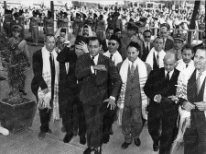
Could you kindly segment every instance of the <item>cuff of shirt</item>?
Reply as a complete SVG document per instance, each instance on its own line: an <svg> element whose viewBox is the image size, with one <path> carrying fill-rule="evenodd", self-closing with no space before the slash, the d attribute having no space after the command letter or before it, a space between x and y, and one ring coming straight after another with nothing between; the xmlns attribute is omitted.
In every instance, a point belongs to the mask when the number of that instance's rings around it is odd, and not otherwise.
<svg viewBox="0 0 206 154"><path fill-rule="evenodd" d="M92 74L96 73L95 72L93 66L90 67Z"/></svg>
<svg viewBox="0 0 206 154"><path fill-rule="evenodd" d="M111 96L109 98L114 100L115 102L116 98L112 96Z"/></svg>

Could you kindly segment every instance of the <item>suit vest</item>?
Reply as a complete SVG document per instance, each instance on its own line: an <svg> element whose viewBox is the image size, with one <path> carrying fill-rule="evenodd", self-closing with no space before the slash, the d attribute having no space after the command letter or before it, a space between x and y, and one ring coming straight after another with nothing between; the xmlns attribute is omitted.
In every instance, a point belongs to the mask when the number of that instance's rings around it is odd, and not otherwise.
<svg viewBox="0 0 206 154"><path fill-rule="evenodd" d="M125 105L128 106L141 106L141 97L140 86L139 75L137 67L136 68L133 75L132 74L129 66L128 71L126 88L125 99Z"/></svg>

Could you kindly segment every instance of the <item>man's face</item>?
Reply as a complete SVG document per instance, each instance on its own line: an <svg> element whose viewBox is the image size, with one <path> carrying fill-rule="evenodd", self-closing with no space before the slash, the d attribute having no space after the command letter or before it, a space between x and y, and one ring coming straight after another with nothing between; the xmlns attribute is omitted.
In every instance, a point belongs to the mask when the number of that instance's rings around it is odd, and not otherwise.
<svg viewBox="0 0 206 154"><path fill-rule="evenodd" d="M108 44L108 48L109 52L113 53L114 52L118 49L119 45L119 43L115 40L109 40Z"/></svg>
<svg viewBox="0 0 206 154"><path fill-rule="evenodd" d="M110 37L114 34L114 30L112 29L108 29L106 32L106 39L110 39Z"/></svg>
<svg viewBox="0 0 206 154"><path fill-rule="evenodd" d="M145 32L144 34L144 38L145 42L150 42L151 40L151 33L149 32Z"/></svg>
<svg viewBox="0 0 206 154"><path fill-rule="evenodd" d="M101 47L98 40L90 40L89 42L88 49L91 56L96 56L99 52L101 49Z"/></svg>
<svg viewBox="0 0 206 154"><path fill-rule="evenodd" d="M193 56L192 50L190 49L184 49L182 53L182 58L185 63L188 64L191 60Z"/></svg>
<svg viewBox="0 0 206 154"><path fill-rule="evenodd" d="M13 36L13 37L18 38L20 36L20 32L15 30L15 31L12 32Z"/></svg>
<svg viewBox="0 0 206 154"><path fill-rule="evenodd" d="M122 33L120 32L122 31L119 31L114 34L119 38L121 38Z"/></svg>
<svg viewBox="0 0 206 154"><path fill-rule="evenodd" d="M196 52L194 59L195 68L198 70L200 70L205 71L206 69L206 50L204 49L198 49Z"/></svg>
<svg viewBox="0 0 206 154"><path fill-rule="evenodd" d="M55 39L53 36L47 36L46 38L45 45L48 51L52 52L55 47L55 42L56 44Z"/></svg>
<svg viewBox="0 0 206 154"><path fill-rule="evenodd" d="M127 32L128 36L131 37L136 34L136 30L132 29L128 29Z"/></svg>
<svg viewBox="0 0 206 154"><path fill-rule="evenodd" d="M89 28L85 27L83 29L83 36L88 37L89 35Z"/></svg>
<svg viewBox="0 0 206 154"><path fill-rule="evenodd" d="M165 38L167 38L169 34L169 32L167 28L168 27L162 27L160 30L161 36Z"/></svg>
<svg viewBox="0 0 206 154"><path fill-rule="evenodd" d="M179 40L175 40L174 43L174 48L178 50L182 49L183 45L184 45L183 41Z"/></svg>
<svg viewBox="0 0 206 154"><path fill-rule="evenodd" d="M61 32L60 35L60 42L65 42L66 38L66 33L65 32Z"/></svg>
<svg viewBox="0 0 206 154"><path fill-rule="evenodd" d="M164 67L167 72L168 72L172 71L175 67L175 62L176 64L175 57L172 57L164 59Z"/></svg>
<svg viewBox="0 0 206 154"><path fill-rule="evenodd" d="M137 58L139 54L139 51L134 47L128 47L128 52L127 53L128 59L132 62L134 62Z"/></svg>
<svg viewBox="0 0 206 154"><path fill-rule="evenodd" d="M157 38L154 43L154 47L156 51L161 51L163 48L163 39Z"/></svg>

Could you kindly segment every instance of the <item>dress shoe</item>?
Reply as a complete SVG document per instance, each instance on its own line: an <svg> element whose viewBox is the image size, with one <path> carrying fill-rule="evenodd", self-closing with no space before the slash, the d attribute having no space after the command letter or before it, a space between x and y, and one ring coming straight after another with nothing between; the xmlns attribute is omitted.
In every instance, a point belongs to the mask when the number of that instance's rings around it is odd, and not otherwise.
<svg viewBox="0 0 206 154"><path fill-rule="evenodd" d="M52 130L50 129L48 129L47 133L48 133L52 134Z"/></svg>
<svg viewBox="0 0 206 154"><path fill-rule="evenodd" d="M73 137L73 135L72 134L68 135L70 134L66 134L63 140L64 143L69 143Z"/></svg>
<svg viewBox="0 0 206 154"><path fill-rule="evenodd" d="M155 152L159 150L159 146L158 142L154 142L153 147L153 149Z"/></svg>
<svg viewBox="0 0 206 154"><path fill-rule="evenodd" d="M134 139L134 141L135 145L139 147L141 144L141 142L139 138L138 138Z"/></svg>
<svg viewBox="0 0 206 154"><path fill-rule="evenodd" d="M84 154L92 154L90 153L94 151L94 149L91 149L89 146L83 153Z"/></svg>
<svg viewBox="0 0 206 154"><path fill-rule="evenodd" d="M86 137L84 136L80 136L80 144L85 145L86 143Z"/></svg>
<svg viewBox="0 0 206 154"><path fill-rule="evenodd" d="M122 149L127 149L128 147L131 143L127 143L125 142L121 145Z"/></svg>
<svg viewBox="0 0 206 154"><path fill-rule="evenodd" d="M102 154L102 152L101 148L95 148L94 150L94 154Z"/></svg>
<svg viewBox="0 0 206 154"><path fill-rule="evenodd" d="M19 89L19 92L23 94L21 95L25 95L24 96L28 94L22 89Z"/></svg>
<svg viewBox="0 0 206 154"><path fill-rule="evenodd" d="M103 135L102 142L103 143L105 144L109 142L110 136L111 135L106 134L108 135Z"/></svg>
<svg viewBox="0 0 206 154"><path fill-rule="evenodd" d="M39 140L40 139L44 139L46 135L46 132L44 132L40 131L38 135Z"/></svg>

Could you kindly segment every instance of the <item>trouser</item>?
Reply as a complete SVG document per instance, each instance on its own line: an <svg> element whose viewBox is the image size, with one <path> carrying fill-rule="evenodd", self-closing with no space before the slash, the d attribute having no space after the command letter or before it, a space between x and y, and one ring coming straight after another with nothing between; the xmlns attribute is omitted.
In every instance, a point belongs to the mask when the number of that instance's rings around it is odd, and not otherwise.
<svg viewBox="0 0 206 154"><path fill-rule="evenodd" d="M76 97L76 99L74 101L74 108L73 108L76 112L72 115L77 117L74 117L73 121L76 123L76 126L73 126L76 128L73 128L79 130L78 132L79 136L85 136L86 132L86 127L85 116L82 102L80 101L78 97Z"/></svg>
<svg viewBox="0 0 206 154"><path fill-rule="evenodd" d="M84 104L84 108L85 116L87 131L86 130L87 138L87 143L88 147L92 147L96 148L100 146L101 146L102 133L103 129L103 115L102 106L100 104L94 105L92 105Z"/></svg>
<svg viewBox="0 0 206 154"><path fill-rule="evenodd" d="M41 126L40 127L40 131L43 132L48 132L49 128L49 122L51 117L52 111L51 109L39 109L40 119Z"/></svg>
<svg viewBox="0 0 206 154"><path fill-rule="evenodd" d="M111 128L112 130L112 125L116 118L117 108L114 110L109 110L111 109L107 108L107 104L109 103L104 103L103 106L103 138L108 138L109 140L110 132Z"/></svg>
<svg viewBox="0 0 206 154"><path fill-rule="evenodd" d="M206 154L206 121L204 113L197 113L195 116L197 117L195 118L193 114L192 113L191 127L186 129L186 131L184 135L184 154ZM198 121L199 120L201 121Z"/></svg>
<svg viewBox="0 0 206 154"><path fill-rule="evenodd" d="M79 131L79 136L85 136L86 132L86 130L85 117L82 103L77 96L69 100L68 99L64 100L67 101L63 107L61 107L61 112L62 122L67 134L73 134L73 129L76 129L73 127L78 127ZM75 110L74 106L76 106L76 111L78 112L75 112Z"/></svg>
<svg viewBox="0 0 206 154"><path fill-rule="evenodd" d="M125 106L123 110L122 121L122 130L125 140L126 143L131 143L132 141L132 139L136 139L140 137L139 136L141 132L143 127L142 116L141 106L139 107L129 106Z"/></svg>
<svg viewBox="0 0 206 154"><path fill-rule="evenodd" d="M170 149L174 139L176 135L178 130L176 126L177 118L178 114L175 111L170 114L164 113L160 111L156 111L152 110L154 111L149 111L148 118L148 126L149 132L151 136L154 143L158 143L159 139L160 141L160 149L159 154L169 154ZM172 112L167 112L170 113ZM161 134L160 132L161 130Z"/></svg>

